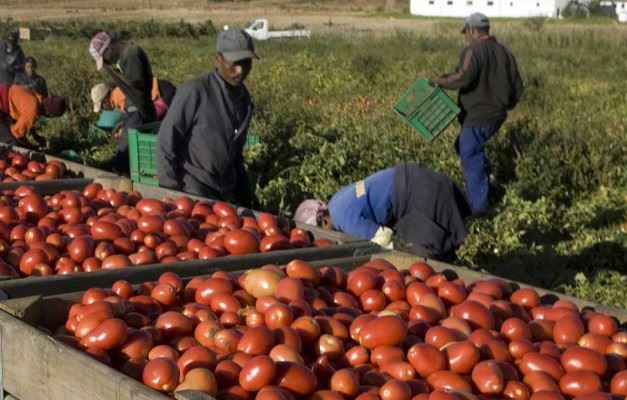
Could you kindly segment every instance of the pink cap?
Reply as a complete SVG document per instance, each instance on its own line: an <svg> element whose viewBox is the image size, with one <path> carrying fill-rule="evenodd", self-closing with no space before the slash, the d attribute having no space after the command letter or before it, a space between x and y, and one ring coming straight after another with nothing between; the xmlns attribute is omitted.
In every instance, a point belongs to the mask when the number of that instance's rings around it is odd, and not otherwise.
<svg viewBox="0 0 627 400"><path fill-rule="evenodd" d="M297 209L294 215L294 220L297 222L305 223L305 224L317 226L319 217L320 217L328 210L327 205L323 202L319 200L313 199L307 199L300 204Z"/></svg>
<svg viewBox="0 0 627 400"><path fill-rule="evenodd" d="M91 40L89 48L89 52L92 57L96 62L96 66L98 70L102 69L104 61L103 56L106 50L111 42L111 37L105 32L103 31L96 34Z"/></svg>

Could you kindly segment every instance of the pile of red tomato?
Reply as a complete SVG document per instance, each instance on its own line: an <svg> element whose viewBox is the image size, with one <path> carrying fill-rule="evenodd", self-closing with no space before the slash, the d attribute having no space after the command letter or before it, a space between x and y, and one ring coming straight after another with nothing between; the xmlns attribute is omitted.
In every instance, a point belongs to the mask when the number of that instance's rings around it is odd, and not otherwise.
<svg viewBox="0 0 627 400"><path fill-rule="evenodd" d="M53 180L62 178L66 176L67 170L64 163L55 160L44 163L29 159L29 157L19 152L2 148L0 151L0 179L4 182L17 182L35 180Z"/></svg>
<svg viewBox="0 0 627 400"><path fill-rule="evenodd" d="M30 186L20 186L10 195L0 195L0 277L11 278L75 273L157 263L169 263L183 260L208 259L226 255L234 255L313 246L327 246L333 243L327 240L314 240L310 232L296 228L291 229L288 221L270 214L261 214L257 217L238 216L234 207L222 202L193 201L186 197L160 200L144 198L137 192L126 193L104 188L99 184L93 183L86 186L83 191L64 191L51 196L41 196Z"/></svg>
<svg viewBox="0 0 627 400"><path fill-rule="evenodd" d="M159 280L133 287L126 281L117 281L110 290L91 289L84 293L81 303L72 305L66 324L50 334L165 394L181 390L199 390L223 400L269 399L446 400L482 399L541 400L607 400L627 397L627 332L619 329L614 318L591 311L581 311L570 301L560 300L551 305L543 305L537 291L527 288L513 290L507 282L490 278L467 285L459 280L450 281L422 262L400 272L383 260L373 260L349 273L337 267L316 268L296 259L285 266L268 265L239 275L218 270L208 278L195 277L185 285L174 273L164 273Z"/></svg>

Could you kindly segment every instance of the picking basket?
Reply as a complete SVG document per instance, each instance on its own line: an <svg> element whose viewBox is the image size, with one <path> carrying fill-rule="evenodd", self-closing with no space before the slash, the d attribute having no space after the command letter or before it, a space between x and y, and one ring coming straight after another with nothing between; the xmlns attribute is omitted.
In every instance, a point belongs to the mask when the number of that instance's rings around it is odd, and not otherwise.
<svg viewBox="0 0 627 400"><path fill-rule="evenodd" d="M455 103L441 88L431 85L426 78L422 78L415 83L397 102L392 109L408 124L422 136L429 141L433 141L450 123L454 121L460 111L459 107Z"/></svg>

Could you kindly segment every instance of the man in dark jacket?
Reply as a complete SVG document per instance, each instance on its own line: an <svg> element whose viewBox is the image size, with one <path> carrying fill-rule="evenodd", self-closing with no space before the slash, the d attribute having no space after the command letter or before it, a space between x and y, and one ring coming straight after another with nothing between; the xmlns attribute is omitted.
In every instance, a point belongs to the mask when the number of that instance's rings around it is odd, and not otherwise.
<svg viewBox="0 0 627 400"><path fill-rule="evenodd" d="M305 200L297 209L294 217L296 221L319 226L331 230L338 230L359 238L372 241L388 249L392 248L425 257L440 259L445 259L453 255L456 248L460 246L467 233L464 222L472 213L464 195L454 182L444 175L413 163L401 163L394 167L383 170L371 175L364 179L340 189L331 199L328 206L317 200Z"/></svg>
<svg viewBox="0 0 627 400"><path fill-rule="evenodd" d="M5 40L0 41L0 84L10 84L14 83L14 78L16 73L23 72L25 55L18 43L19 41L19 33L14 31L8 33L5 38Z"/></svg>
<svg viewBox="0 0 627 400"><path fill-rule="evenodd" d="M499 129L507 117L507 112L517 104L522 94L523 87L514 56L489 33L490 26L488 18L484 14L476 13L471 15L465 20L462 31L470 43L462 52L459 63L455 72L436 78L432 78L432 82L444 88L459 90L458 103L461 109L459 120L462 128L456 143L456 150L461 159L469 202L476 213L484 212L488 209L489 181L489 165L485 155L485 144Z"/></svg>
<svg viewBox="0 0 627 400"><path fill-rule="evenodd" d="M104 32L99 32L91 40L89 52L96 62L96 66L98 70L104 69L115 83L121 89L125 96L126 113L123 120L122 127L118 134L118 152L114 161L114 168L121 173L128 173L129 169L128 148L128 129L137 127L156 120L156 112L151 95L153 76L150 62L144 50L133 42L119 40ZM119 64L119 69L115 66Z"/></svg>
<svg viewBox="0 0 627 400"><path fill-rule="evenodd" d="M232 199L245 206L249 206L251 201L242 151L253 112L253 105L248 91L243 83L252 69L252 59L257 58L252 38L241 29L229 29L218 34L215 59L218 68L185 83L178 89L159 131L157 147L158 178L161 186L216 199Z"/></svg>

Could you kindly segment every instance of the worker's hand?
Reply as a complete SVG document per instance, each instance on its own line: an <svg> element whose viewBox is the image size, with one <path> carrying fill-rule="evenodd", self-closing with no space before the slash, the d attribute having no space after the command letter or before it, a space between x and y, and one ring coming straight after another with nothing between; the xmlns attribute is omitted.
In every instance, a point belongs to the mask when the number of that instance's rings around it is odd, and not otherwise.
<svg viewBox="0 0 627 400"><path fill-rule="evenodd" d="M377 231L371 241L372 242L386 249L393 250L393 244L392 239L394 232L393 230L387 227L381 226Z"/></svg>
<svg viewBox="0 0 627 400"><path fill-rule="evenodd" d="M121 138L122 137L122 133L123 129L121 126L120 128L116 129L112 132L113 137L117 139Z"/></svg>
<svg viewBox="0 0 627 400"><path fill-rule="evenodd" d="M434 86L437 86L439 81L440 77L434 76L432 76L428 78L429 83Z"/></svg>

